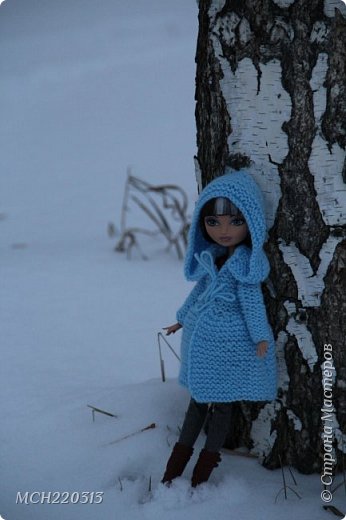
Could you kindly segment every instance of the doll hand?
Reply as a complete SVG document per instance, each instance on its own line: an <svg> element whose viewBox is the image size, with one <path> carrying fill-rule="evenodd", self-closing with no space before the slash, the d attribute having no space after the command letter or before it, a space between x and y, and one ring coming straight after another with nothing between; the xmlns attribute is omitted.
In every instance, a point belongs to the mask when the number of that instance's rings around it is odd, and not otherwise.
<svg viewBox="0 0 346 520"><path fill-rule="evenodd" d="M174 333L181 328L182 328L182 326L179 322L175 323L175 324L168 327L163 327L163 330L167 330L166 335L168 335L172 333Z"/></svg>
<svg viewBox="0 0 346 520"><path fill-rule="evenodd" d="M256 351L257 356L262 357L265 355L268 347L268 341L262 341L257 344L257 353Z"/></svg>

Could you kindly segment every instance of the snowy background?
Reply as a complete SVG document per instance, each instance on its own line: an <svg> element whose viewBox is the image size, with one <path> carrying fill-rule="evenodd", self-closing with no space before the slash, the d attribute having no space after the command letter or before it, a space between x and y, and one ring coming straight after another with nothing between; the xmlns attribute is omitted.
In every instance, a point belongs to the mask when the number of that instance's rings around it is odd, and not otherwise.
<svg viewBox="0 0 346 520"><path fill-rule="evenodd" d="M189 484L192 463L169 490L158 483L185 412L189 396L176 383L178 364L172 355L165 353L168 382L161 383L156 338L157 331L175 321L175 312L191 287L183 280L182 263L160 243L150 243L150 260L145 262L135 255L131 261L113 251L114 243L106 234L109 220L118 225L127 167L131 166L134 174L153 183L177 183L188 192L192 210L196 194L193 161L195 150L194 91L197 8L195 0L128 0L6 0L0 6L0 162L1 332L0 515L7 520L99 519L171 519L199 518L286 519L329 518L331 514L322 510L320 476L296 475L301 501L291 493L288 500L274 500L282 485L280 471L267 471L253 459L225 454L222 464L209 481L192 493ZM28 505L15 503L17 491L103 491L103 504ZM97 414L93 423L89 403L118 415L117 419ZM154 422L156 427L113 444L117 440ZM179 332L170 342L179 349ZM341 495L333 502L339 508Z"/></svg>

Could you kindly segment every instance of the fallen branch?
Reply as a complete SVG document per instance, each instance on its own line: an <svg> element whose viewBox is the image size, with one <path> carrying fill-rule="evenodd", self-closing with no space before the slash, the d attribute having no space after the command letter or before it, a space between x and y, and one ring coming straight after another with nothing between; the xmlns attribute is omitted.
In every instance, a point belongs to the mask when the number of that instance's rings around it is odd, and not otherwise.
<svg viewBox="0 0 346 520"><path fill-rule="evenodd" d="M108 443L107 444L107 445L111 445L127 439L138 434L143 432L147 430L156 428L156 424L154 423L151 424L141 429L126 435Z"/></svg>
<svg viewBox="0 0 346 520"><path fill-rule="evenodd" d="M92 410L93 423L95 420L95 412L96 412L112 417L117 418L118 416L110 412L103 410L92 405L87 404L87 407L91 408Z"/></svg>

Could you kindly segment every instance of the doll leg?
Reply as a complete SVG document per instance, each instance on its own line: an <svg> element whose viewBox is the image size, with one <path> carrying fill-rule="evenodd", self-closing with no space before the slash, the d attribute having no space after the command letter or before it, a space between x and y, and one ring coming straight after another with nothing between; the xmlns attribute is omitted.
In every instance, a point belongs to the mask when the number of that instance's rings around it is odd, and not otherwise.
<svg viewBox="0 0 346 520"><path fill-rule="evenodd" d="M193 487L194 487L208 480L211 473L221 460L221 457L219 451L222 447L227 436L232 410L232 403L214 403L210 421L208 425L208 433L204 448L200 453L198 460L194 469L191 482Z"/></svg>
<svg viewBox="0 0 346 520"><path fill-rule="evenodd" d="M181 433L178 441L174 446L166 467L164 475L161 481L163 483L170 483L175 478L182 474L193 452L193 445L199 434L204 422L208 409L208 405L204 403L198 403L193 399L191 398L188 409L186 413Z"/></svg>
<svg viewBox="0 0 346 520"><path fill-rule="evenodd" d="M185 417L179 439L179 442L187 446L193 446L202 428L207 415L208 409L208 403L200 403L196 402L193 398L191 398Z"/></svg>
<svg viewBox="0 0 346 520"><path fill-rule="evenodd" d="M212 452L219 451L222 447L224 443L229 429L232 412L233 403L214 403L213 406L210 421L208 425L208 432L205 444L205 449Z"/></svg>

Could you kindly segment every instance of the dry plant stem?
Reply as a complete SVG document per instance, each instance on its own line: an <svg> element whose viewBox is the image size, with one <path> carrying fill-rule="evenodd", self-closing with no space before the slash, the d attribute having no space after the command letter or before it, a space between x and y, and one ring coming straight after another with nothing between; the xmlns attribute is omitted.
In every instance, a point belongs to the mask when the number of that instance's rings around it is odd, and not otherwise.
<svg viewBox="0 0 346 520"><path fill-rule="evenodd" d="M137 238L137 234L146 234L152 236L156 234L162 234L168 242L168 250L174 245L178 258L183 259L183 251L187 244L187 232L189 225L188 219L186 214L188 206L188 200L186 194L180 187L173 185L169 185L153 186L146 182L131 175L130 169L128 171L128 177L126 183L122 207L121 222L121 236L115 248L116 251L122 252L126 251L129 259L132 248L137 247L143 259L145 258L139 246ZM155 226L156 231L151 231L138 227L126 228L126 215L129 210L129 204L131 201L140 208ZM173 219L181 223L181 225L178 232L174 233L165 210L169 210ZM153 198L153 194L160 197L162 206Z"/></svg>
<svg viewBox="0 0 346 520"><path fill-rule="evenodd" d="M178 355L162 333L163 332L158 332L159 344L160 342L160 337L163 340L174 355L178 360L179 361L181 361L180 357Z"/></svg>
<svg viewBox="0 0 346 520"><path fill-rule="evenodd" d="M145 212L158 228L160 233L168 240L168 249L173 245L175 246L179 260L183 258L183 254L179 245L179 244L175 238L173 238L173 233L169 225L167 220L164 216L160 208L152 198L148 196L148 199L154 208L159 218L157 218L153 212L135 196L132 196L132 200Z"/></svg>
<svg viewBox="0 0 346 520"><path fill-rule="evenodd" d="M285 499L287 499L286 483L284 471L282 463L281 456L279 455L280 464L281 466L282 476L284 488Z"/></svg>
<svg viewBox="0 0 346 520"><path fill-rule="evenodd" d="M126 252L129 259L131 255L131 251L133 247L137 247L138 250L143 260L147 260L147 258L142 251L138 242L136 238L136 233L140 233L145 234L150 236L154 236L159 233L156 231L151 231L139 228L130 228L122 235L119 241L115 247L115 251L122 252Z"/></svg>
<svg viewBox="0 0 346 520"><path fill-rule="evenodd" d="M159 355L160 363L161 375L162 383L166 381L164 364L163 355L162 357L161 341L159 340L163 339L166 344L171 351L178 360L180 361L180 357L178 356L173 348L166 339L162 333L163 332L158 332L158 343Z"/></svg>
<svg viewBox="0 0 346 520"><path fill-rule="evenodd" d="M296 486L297 484L297 483L292 471L291 466L288 466L289 471L293 481Z"/></svg>
<svg viewBox="0 0 346 520"><path fill-rule="evenodd" d="M151 423L151 424L141 429L124 436L109 443L107 443L107 445L111 445L127 439L138 434L148 430L156 428L156 424L155 423Z"/></svg>
<svg viewBox="0 0 346 520"><path fill-rule="evenodd" d="M125 190L122 207L121 218L121 226L120 230L122 235L125 232L126 220L127 203L128 199L129 185L129 181L131 177L131 170L129 167L127 170L127 176L128 174L127 180L125 186Z"/></svg>
<svg viewBox="0 0 346 520"><path fill-rule="evenodd" d="M300 500L301 498L301 497L296 491L286 484L286 480L284 472L284 468L282 462L281 456L279 454L278 456L280 463L282 474L283 483L283 487L279 490L275 498L275 504L277 500L277 499L281 492L282 491L284 491L285 500L287 500L288 496L287 495L287 491L288 489L292 491ZM295 484L296 484L296 482L291 471L290 472L292 477Z"/></svg>

